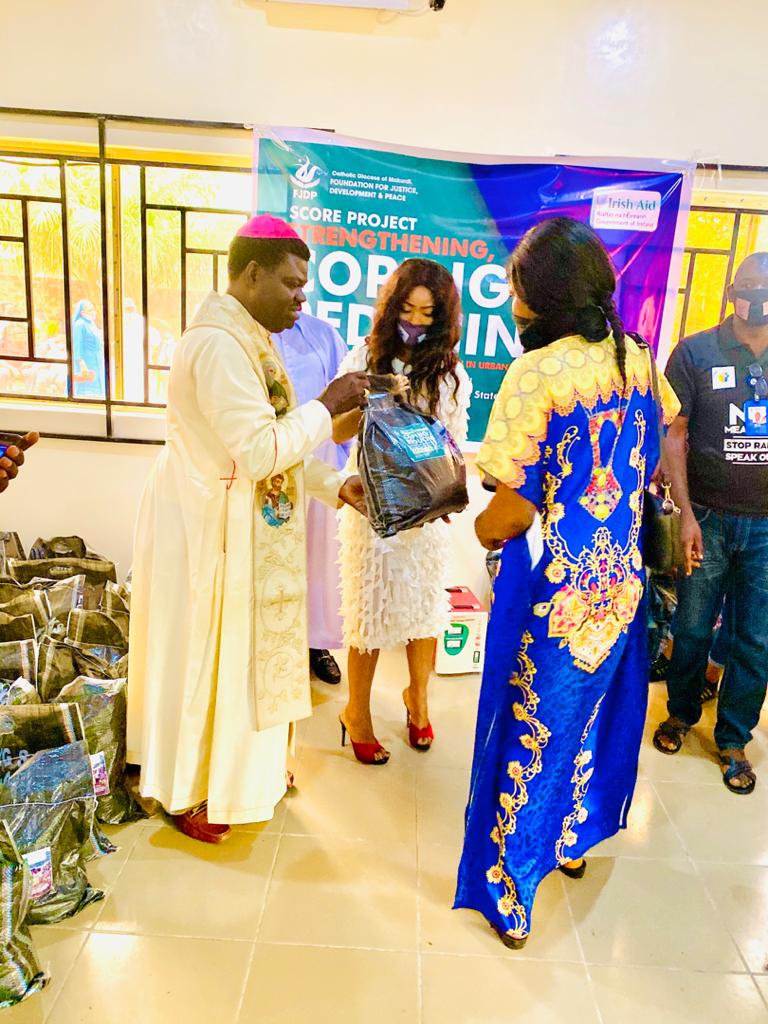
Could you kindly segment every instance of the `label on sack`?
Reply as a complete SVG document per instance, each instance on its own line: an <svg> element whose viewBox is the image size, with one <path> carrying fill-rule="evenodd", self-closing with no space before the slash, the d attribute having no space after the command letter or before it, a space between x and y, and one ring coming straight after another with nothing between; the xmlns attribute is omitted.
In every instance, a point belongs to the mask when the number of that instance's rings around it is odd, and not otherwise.
<svg viewBox="0 0 768 1024"><path fill-rule="evenodd" d="M105 755L103 751L90 755L91 768L94 790L96 797L108 795L110 791L110 787Z"/></svg>
<svg viewBox="0 0 768 1024"><path fill-rule="evenodd" d="M32 880L31 896L33 900L38 900L49 894L53 889L53 871L51 847L45 847L22 855L29 868Z"/></svg>
<svg viewBox="0 0 768 1024"><path fill-rule="evenodd" d="M397 440L401 443L412 460L418 462L439 457L444 454L444 446L435 436L428 426L420 424L414 424L408 426L398 427L393 430Z"/></svg>

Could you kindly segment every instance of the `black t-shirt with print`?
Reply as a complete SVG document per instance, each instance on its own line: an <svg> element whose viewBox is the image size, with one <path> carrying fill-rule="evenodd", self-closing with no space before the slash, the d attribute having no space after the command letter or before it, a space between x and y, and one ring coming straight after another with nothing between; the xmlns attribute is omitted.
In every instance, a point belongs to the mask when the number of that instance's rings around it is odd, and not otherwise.
<svg viewBox="0 0 768 1024"><path fill-rule="evenodd" d="M759 359L735 338L731 317L716 327L684 339L672 353L665 372L681 403L681 415L689 418L688 478L690 498L694 503L722 512L752 516L768 516L768 437L745 437L744 403L754 399L754 389L749 383L748 366L759 362L768 376L768 350Z"/></svg>

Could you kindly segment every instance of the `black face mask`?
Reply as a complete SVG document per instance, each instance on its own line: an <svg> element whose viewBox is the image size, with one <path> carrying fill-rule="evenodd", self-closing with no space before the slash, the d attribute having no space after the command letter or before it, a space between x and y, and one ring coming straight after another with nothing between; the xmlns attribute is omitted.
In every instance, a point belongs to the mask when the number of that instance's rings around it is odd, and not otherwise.
<svg viewBox="0 0 768 1024"><path fill-rule="evenodd" d="M740 319L753 326L768 326L768 288L734 289L731 293L735 314Z"/></svg>
<svg viewBox="0 0 768 1024"><path fill-rule="evenodd" d="M538 317L532 319L514 317L518 333L518 338L524 352L529 352L542 348L556 340L548 326L546 318Z"/></svg>

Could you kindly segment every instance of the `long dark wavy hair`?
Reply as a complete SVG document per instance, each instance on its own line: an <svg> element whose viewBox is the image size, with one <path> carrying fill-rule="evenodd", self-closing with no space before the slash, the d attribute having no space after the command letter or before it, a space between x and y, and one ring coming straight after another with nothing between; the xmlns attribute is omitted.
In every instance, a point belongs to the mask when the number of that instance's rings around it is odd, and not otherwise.
<svg viewBox="0 0 768 1024"><path fill-rule="evenodd" d="M567 217L556 217L544 221L526 233L510 257L507 270L512 290L538 317L521 332L520 339L525 351L538 349L568 335L580 335L592 342L603 341L612 331L620 374L626 390L626 352L625 329L615 303L616 275L610 258L600 239L587 225Z"/></svg>
<svg viewBox="0 0 768 1024"><path fill-rule="evenodd" d="M392 372L393 360L402 351L402 342L398 332L398 322L405 302L414 288L422 285L429 290L434 302L433 324L428 328L425 340L411 350L409 377L412 393L422 395L428 403L430 414L436 414L440 395L440 383L447 377L453 377L455 398L459 387L459 379L456 370L459 361L455 350L461 335L461 305L459 293L451 274L442 265L430 260L414 258L403 262L386 282L379 297L371 333L368 339L368 368L371 373L387 374Z"/></svg>

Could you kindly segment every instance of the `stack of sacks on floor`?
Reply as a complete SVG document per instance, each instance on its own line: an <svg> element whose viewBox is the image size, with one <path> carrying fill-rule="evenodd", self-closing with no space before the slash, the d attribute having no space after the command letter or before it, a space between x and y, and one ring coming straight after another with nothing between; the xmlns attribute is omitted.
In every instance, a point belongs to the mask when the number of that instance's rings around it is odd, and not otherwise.
<svg viewBox="0 0 768 1024"><path fill-rule="evenodd" d="M34 948L28 926L33 884L31 872L18 850L8 826L5 822L0 822L0 904L2 908L2 917L0 921L0 1007L11 1006L44 987L47 980L42 970Z"/></svg>
<svg viewBox="0 0 768 1024"><path fill-rule="evenodd" d="M16 535L0 534L0 900L0 1006L12 1005L46 984L31 944L27 925L59 922L105 895L88 883L87 861L115 850L97 823L119 824L142 816L125 783L129 590L117 584L114 564L89 550L79 537L38 540L26 558Z"/></svg>

